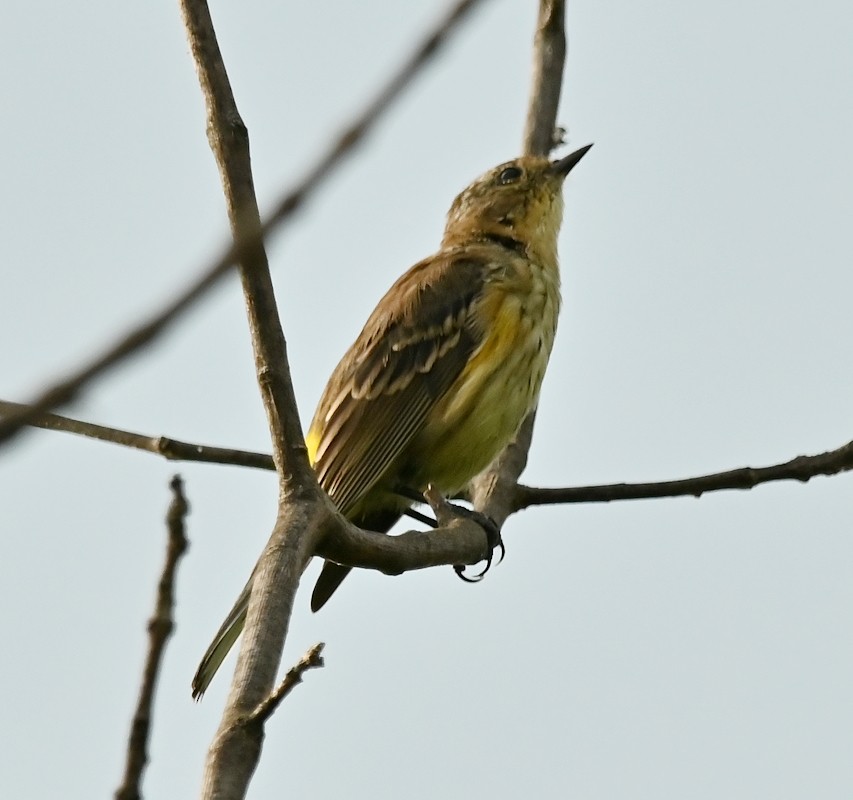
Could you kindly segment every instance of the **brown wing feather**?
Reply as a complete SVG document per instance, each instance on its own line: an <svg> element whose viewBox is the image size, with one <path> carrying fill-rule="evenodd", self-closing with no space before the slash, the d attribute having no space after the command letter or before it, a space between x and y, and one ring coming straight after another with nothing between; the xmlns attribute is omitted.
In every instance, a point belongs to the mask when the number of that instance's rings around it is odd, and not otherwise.
<svg viewBox="0 0 853 800"><path fill-rule="evenodd" d="M448 390L482 339L483 332L472 323L469 312L490 270L487 257L472 257L469 249L464 256L458 251L450 251L417 264L396 282L379 304L359 336L332 375L317 410L308 435L308 443L316 443L314 466L320 482L344 514L348 513L382 477L387 469L421 428L435 402Z"/></svg>

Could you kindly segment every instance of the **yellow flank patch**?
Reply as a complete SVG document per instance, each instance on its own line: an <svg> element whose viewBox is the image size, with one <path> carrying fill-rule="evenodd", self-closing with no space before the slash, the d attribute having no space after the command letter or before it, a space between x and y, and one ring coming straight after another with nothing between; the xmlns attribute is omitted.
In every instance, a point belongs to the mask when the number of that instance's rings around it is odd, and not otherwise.
<svg viewBox="0 0 853 800"><path fill-rule="evenodd" d="M314 465L321 438L321 432L312 427L305 436L305 442L309 461L312 466Z"/></svg>
<svg viewBox="0 0 853 800"><path fill-rule="evenodd" d="M514 435L520 423L535 404L553 339L558 297L545 297L532 308L524 302L524 295L497 290L486 295L482 313L489 322L486 337L458 378L430 415L427 424L412 444L413 469L417 479L423 478L450 492L460 489L489 463Z"/></svg>
<svg viewBox="0 0 853 800"><path fill-rule="evenodd" d="M506 360L519 345L519 337L523 335L524 321L519 298L495 291L485 304L485 318L490 320L489 331L482 345L466 366L459 381L463 386L470 380L477 384L477 377L499 370Z"/></svg>

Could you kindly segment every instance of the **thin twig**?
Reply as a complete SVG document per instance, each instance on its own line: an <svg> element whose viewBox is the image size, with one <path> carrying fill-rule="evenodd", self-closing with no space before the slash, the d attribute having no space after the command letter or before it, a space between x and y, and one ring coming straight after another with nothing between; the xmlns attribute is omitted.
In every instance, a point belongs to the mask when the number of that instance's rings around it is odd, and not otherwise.
<svg viewBox="0 0 853 800"><path fill-rule="evenodd" d="M27 424L41 429L65 432L148 452L171 460L222 464L268 470L275 470L272 455L262 453L190 443L163 436L151 436L95 424L69 417L50 413L41 413L33 416ZM28 408L21 404L0 400L0 416Z"/></svg>
<svg viewBox="0 0 853 800"><path fill-rule="evenodd" d="M153 697L166 643L173 630L174 587L178 563L188 546L185 531L185 518L188 512L188 504L183 491L183 484L180 476L174 476L170 483L172 497L166 517L168 533L168 542L165 563L159 580L154 614L148 622L149 645L138 702L132 722L128 743L125 771L121 785L115 794L116 800L140 800L142 774L148 759L147 748L151 724Z"/></svg>
<svg viewBox="0 0 853 800"><path fill-rule="evenodd" d="M284 193L269 218L260 227L256 234L266 239L272 230L288 221L352 151L411 83L416 76L435 56L457 26L481 0L461 0L424 39L357 116L332 142L317 162L293 188ZM100 375L134 352L158 338L177 317L218 282L242 256L242 249L257 245L250 239L238 245L229 244L209 267L205 270L169 304L155 312L87 363L74 370L65 378L56 382L25 404L26 408L0 421L0 445L9 440L23 428L34 415L48 411L73 400L91 380Z"/></svg>
<svg viewBox="0 0 853 800"><path fill-rule="evenodd" d="M533 75L523 143L525 155L548 155L553 148L555 125L559 103L565 57L565 0L541 0L533 49ZM535 410L523 423L514 441L499 456L489 468L470 484L470 495L475 508L488 516L500 527L512 511L512 500L519 477L526 466L528 453L532 437L535 415Z"/></svg>
<svg viewBox="0 0 853 800"><path fill-rule="evenodd" d="M559 105L566 52L565 19L565 0L541 0L533 51L532 84L523 140L525 154L548 155L554 147L557 114Z"/></svg>
<svg viewBox="0 0 853 800"><path fill-rule="evenodd" d="M529 506L604 502L685 496L696 496L717 491L737 489L747 490L763 483L784 480L806 482L813 477L853 470L853 441L835 450L811 456L799 456L785 462L761 468L742 467L716 473L665 482L627 483L554 488L534 487L519 484L516 490L506 495L501 509L492 517L502 524L508 516ZM222 464L274 471L273 459L269 454L190 443L162 436L149 436L94 424L54 414L40 414L28 424L44 429L67 432L149 452L170 460ZM435 520L411 510L412 518L434 527ZM21 405L0 400L0 412L18 409ZM520 437L511 453L516 454L523 452ZM415 500L420 503L423 499L418 495Z"/></svg>
<svg viewBox="0 0 853 800"><path fill-rule="evenodd" d="M71 372L69 376L54 383L30 401L22 405L22 409L0 420L0 446L10 440L37 415L72 401L89 382L161 335L180 315L217 283L234 262L235 255L230 248L213 266L177 295L176 299L160 309L121 337L84 365Z"/></svg>
<svg viewBox="0 0 853 800"><path fill-rule="evenodd" d="M521 485L517 486L512 503L513 512L531 506L570 503L607 502L621 500L689 496L699 497L706 492L737 489L747 490L763 483L786 480L805 482L818 475L830 475L853 470L853 441L837 449L812 456L799 456L787 462L760 468L747 467L680 480L641 484L620 484L580 487L548 488L534 488Z"/></svg>
<svg viewBox="0 0 853 800"><path fill-rule="evenodd" d="M285 698L303 679L304 673L311 669L324 667L324 661L322 654L325 644L321 642L311 647L303 656L287 673L284 678L268 697L259 704L246 720L246 724L263 726Z"/></svg>

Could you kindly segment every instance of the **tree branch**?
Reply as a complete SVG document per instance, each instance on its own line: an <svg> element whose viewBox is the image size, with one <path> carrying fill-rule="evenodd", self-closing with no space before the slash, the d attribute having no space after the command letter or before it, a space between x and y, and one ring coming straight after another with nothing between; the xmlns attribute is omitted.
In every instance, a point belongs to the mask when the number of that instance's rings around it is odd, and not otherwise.
<svg viewBox="0 0 853 800"><path fill-rule="evenodd" d="M833 475L840 472L853 470L853 441L837 449L812 456L799 456L787 462L761 468L745 467L697 477L672 481L640 484L620 484L580 487L550 488L534 488L521 485L516 486L511 505L514 512L531 506L570 503L605 502L621 500L689 496L699 497L706 492L735 489L746 490L763 483L786 480L805 482L818 475Z"/></svg>
<svg viewBox="0 0 853 800"><path fill-rule="evenodd" d="M430 487L427 497L440 526L427 531L411 530L394 536L365 530L353 525L332 508L321 528L322 537L317 547L316 555L348 566L377 570L390 575L397 575L409 571L431 567L464 564L475 564L485 558L488 552L487 537L483 527L464 511L447 503L439 493Z"/></svg>
<svg viewBox="0 0 853 800"><path fill-rule="evenodd" d="M279 486L278 515L270 538L255 573L245 632L232 685L220 725L206 761L202 797L243 797L260 754L263 739L256 727L239 724L270 692L278 668L300 573L314 550L316 526L310 525L314 507L323 498L309 465L289 371L286 345L278 314L252 178L248 134L236 105L206 2L202 0L182 0L180 4L187 35L207 110L207 136L219 170L234 241L240 251L240 272L259 386L269 426Z"/></svg>
<svg viewBox="0 0 853 800"><path fill-rule="evenodd" d="M541 0L534 43L531 91L523 139L525 154L547 155L554 149L556 124L566 52L565 19L565 0Z"/></svg>
<svg viewBox="0 0 853 800"><path fill-rule="evenodd" d="M242 257L241 247L258 247L253 239L227 245L216 260L182 291L178 292L175 300L153 313L88 362L80 366L63 379L54 382L26 404L22 409L0 421L0 445L10 440L37 415L70 402L80 394L87 384L133 353L157 339L188 308L214 286ZM294 187L283 194L268 219L258 227L257 235L266 238L276 228L287 222L364 138L381 117L400 96L420 71L431 61L456 27L481 0L460 0L426 37L349 125L336 137L316 163Z"/></svg>
<svg viewBox="0 0 853 800"><path fill-rule="evenodd" d="M298 489L313 482L313 475L308 462L291 381L285 341L279 318L266 254L263 244L263 232L252 177L248 133L236 105L206 3L190 1L181 3L193 57L207 108L207 136L219 170L233 237L240 255L240 270L260 388L268 419L273 447L273 457L284 489Z"/></svg>
<svg viewBox="0 0 853 800"><path fill-rule="evenodd" d="M70 402L77 397L89 382L163 334L179 316L218 282L234 262L234 251L230 250L212 267L177 294L177 298L148 317L88 362L74 370L69 376L54 383L28 402L21 405L20 410L5 417L0 423L0 445L9 441L38 415Z"/></svg>
<svg viewBox="0 0 853 800"><path fill-rule="evenodd" d="M548 155L554 146L554 134L561 89L565 54L565 0L541 0L533 49L533 75L523 142L524 153L528 155ZM504 450L487 470L471 482L469 492L474 507L491 518L500 528L512 511L512 500L519 477L526 466L535 418L535 410L523 423L515 440Z"/></svg>
<svg viewBox="0 0 853 800"><path fill-rule="evenodd" d="M171 460L223 464L269 470L275 470L272 456L262 453L190 443L163 436L151 436L95 424L64 416L48 413L33 414L27 425L43 429L65 432L148 452ZM0 415L21 411L29 408L21 404L0 400Z"/></svg>
<svg viewBox="0 0 853 800"><path fill-rule="evenodd" d="M828 476L853 469L853 441L835 450L811 456L802 455L783 463L761 468L741 467L717 473L664 482L630 483L553 488L531 487L520 484L508 494L498 494L494 497L493 518L502 524L511 514L531 506L691 496L699 497L703 494L722 490L749 489L764 483L782 480L806 481L815 476ZM163 436L150 436L98 425L54 414L39 414L28 424L44 429L66 432L141 450L161 456L169 460L222 464L268 470L274 470L273 459L269 454L190 443ZM519 457L526 452L519 435L513 449L505 455ZM0 400L0 414L19 409L22 405ZM386 562L358 565L364 567L382 570Z"/></svg>
<svg viewBox="0 0 853 800"><path fill-rule="evenodd" d="M205 0L181 0L182 15L208 110L208 137L220 171L234 237L241 252L241 276L251 331L258 379L273 439L273 456L279 476L279 507L273 532L254 573L242 644L225 712L207 758L202 796L210 798L243 797L260 756L262 727L239 724L269 693L278 668L300 576L331 523L340 519L309 467L290 379L287 356L262 240L263 233L254 194L246 129L239 116ZM315 186L345 150L360 140L378 112L399 94L419 68L436 52L441 41L474 4L475 0L460 2L380 94L361 119L348 129L309 178ZM271 215L270 224L296 209L304 197L296 191Z"/></svg>
<svg viewBox="0 0 853 800"><path fill-rule="evenodd" d="M142 772L148 760L147 749L151 722L154 691L166 643L173 630L174 588L178 562L188 547L184 525L188 507L180 477L176 476L169 482L173 497L167 513L168 542L166 558L159 582L154 614L148 623L149 645L140 693L129 736L125 772L121 785L115 794L116 800L140 800Z"/></svg>
<svg viewBox="0 0 853 800"><path fill-rule="evenodd" d="M311 669L320 668L324 666L322 654L325 644L320 642L308 650L296 665L291 668L277 687L252 713L246 720L246 724L251 725L263 726L276 710L284 699L303 679L304 673Z"/></svg>

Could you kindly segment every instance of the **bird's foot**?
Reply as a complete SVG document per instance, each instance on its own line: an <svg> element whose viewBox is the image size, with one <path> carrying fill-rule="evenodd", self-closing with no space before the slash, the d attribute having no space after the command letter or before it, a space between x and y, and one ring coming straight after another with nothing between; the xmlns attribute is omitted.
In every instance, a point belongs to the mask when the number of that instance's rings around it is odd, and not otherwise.
<svg viewBox="0 0 853 800"><path fill-rule="evenodd" d="M488 550L484 568L479 572L469 576L465 574L466 565L454 565L453 569L457 576L462 580L469 583L476 583L482 580L493 564L494 550L499 549L500 553L497 564L503 561L505 554L505 546L502 540L500 530L494 520L482 513L477 511L458 506L453 506L456 510L466 515L482 527L486 534Z"/></svg>
<svg viewBox="0 0 853 800"><path fill-rule="evenodd" d="M505 548L499 528L494 520L481 512L448 502L438 491L431 487L423 494L427 501L433 509L439 522L443 522L440 517L460 516L470 519L478 524L485 532L487 539L487 551L484 568L479 572L470 576L465 574L466 565L454 565L453 569L460 579L469 583L476 583L482 580L492 566L495 550L500 549L498 564L505 558Z"/></svg>

